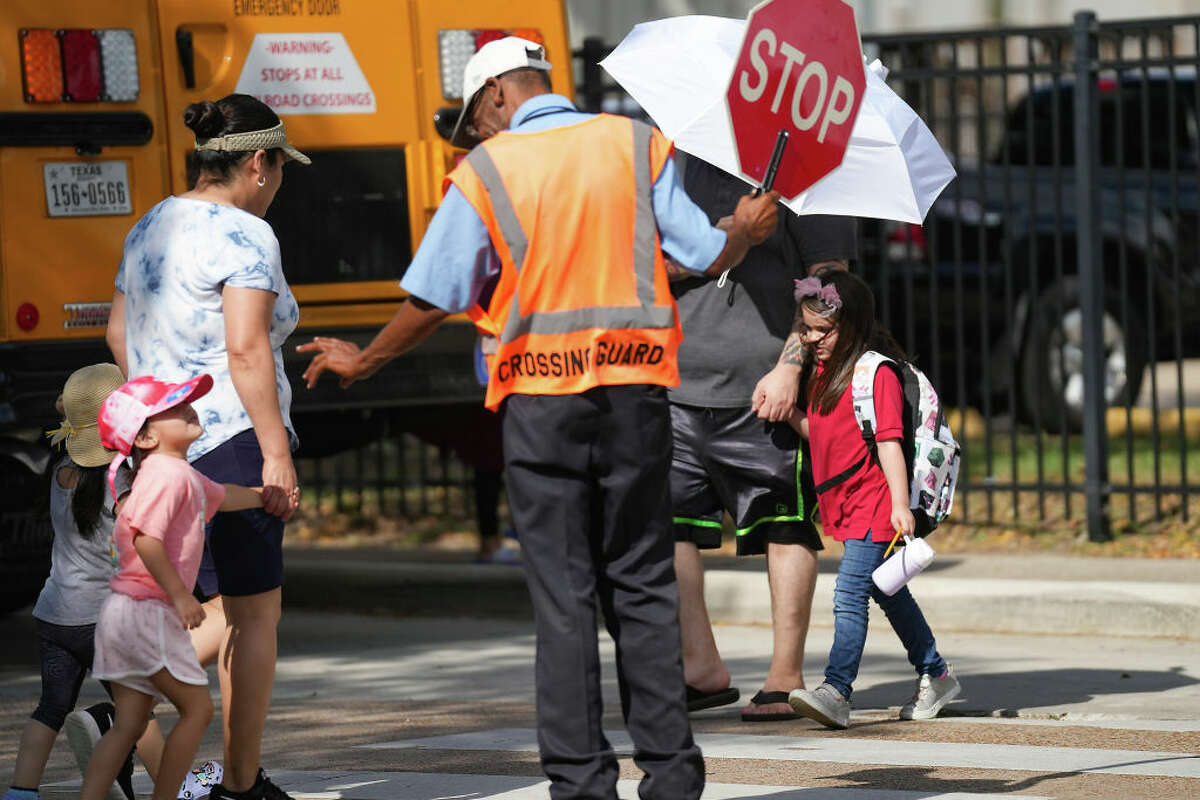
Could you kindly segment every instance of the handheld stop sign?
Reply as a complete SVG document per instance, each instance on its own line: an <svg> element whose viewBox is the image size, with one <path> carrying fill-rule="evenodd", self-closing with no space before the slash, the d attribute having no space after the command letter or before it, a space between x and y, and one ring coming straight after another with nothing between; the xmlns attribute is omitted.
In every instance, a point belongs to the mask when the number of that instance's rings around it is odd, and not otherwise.
<svg viewBox="0 0 1200 800"><path fill-rule="evenodd" d="M842 0L765 0L750 11L742 47L732 73L726 98L741 171L746 178L760 184L763 190L776 189L784 198L793 199L841 164L866 87L861 45L852 8Z"/></svg>

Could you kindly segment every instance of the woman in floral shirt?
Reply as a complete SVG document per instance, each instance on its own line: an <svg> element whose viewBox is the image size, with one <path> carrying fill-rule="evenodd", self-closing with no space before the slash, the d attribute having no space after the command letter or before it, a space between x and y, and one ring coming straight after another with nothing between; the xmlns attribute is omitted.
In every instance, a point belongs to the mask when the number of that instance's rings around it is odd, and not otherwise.
<svg viewBox="0 0 1200 800"><path fill-rule="evenodd" d="M283 274L278 241L264 216L280 186L285 161L310 161L289 145L278 117L266 105L247 95L231 95L214 103L206 101L188 106L184 121L197 138L190 168L197 177L194 189L161 201L138 221L126 238L106 339L128 378L151 374L163 381L182 382L202 372L212 375L214 388L194 405L205 431L189 448L188 460L213 481L279 488L288 497L297 483L291 452L298 443L289 416L291 393L284 371L281 347L298 322L298 307ZM205 559L196 590L206 600L220 593L226 617L219 664L225 734L225 776L212 797L286 797L259 769L260 743L273 683L283 570L282 551L283 507L218 514L208 527Z"/></svg>

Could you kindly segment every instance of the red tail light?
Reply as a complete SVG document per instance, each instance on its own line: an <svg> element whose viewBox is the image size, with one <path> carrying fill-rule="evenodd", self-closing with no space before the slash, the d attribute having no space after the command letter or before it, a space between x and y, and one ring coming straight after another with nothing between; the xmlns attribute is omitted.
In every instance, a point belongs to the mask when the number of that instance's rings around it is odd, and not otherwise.
<svg viewBox="0 0 1200 800"><path fill-rule="evenodd" d="M890 261L924 260L927 253L927 240L922 226L915 224L902 224L894 228L887 237L887 256Z"/></svg>
<svg viewBox="0 0 1200 800"><path fill-rule="evenodd" d="M78 102L94 102L100 99L103 82L101 69L99 41L92 30L64 30L60 35L65 87L64 100Z"/></svg>
<svg viewBox="0 0 1200 800"><path fill-rule="evenodd" d="M475 49L478 50L490 42L505 38L506 32L502 30L494 29L485 29L476 31L474 41Z"/></svg>
<svg viewBox="0 0 1200 800"><path fill-rule="evenodd" d="M517 36L544 46L544 36L535 28L519 28L517 29L444 29L438 31L438 44L442 93L446 99L462 99L462 76L465 65L472 55L488 43L509 36Z"/></svg>

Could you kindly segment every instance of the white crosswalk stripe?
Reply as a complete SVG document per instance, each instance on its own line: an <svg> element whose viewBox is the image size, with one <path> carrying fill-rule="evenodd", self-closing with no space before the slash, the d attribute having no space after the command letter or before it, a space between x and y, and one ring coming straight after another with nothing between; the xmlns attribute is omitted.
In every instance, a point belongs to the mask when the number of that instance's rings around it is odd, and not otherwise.
<svg viewBox="0 0 1200 800"><path fill-rule="evenodd" d="M547 800L549 783L545 780L533 777L402 772L317 771L280 771L272 771L272 780L298 800ZM909 791L872 789L724 784L708 783L702 800L736 800L758 798L765 800L1000 800L1051 800L1045 796L1024 794ZM52 785L44 795L45 800L78 796L79 781ZM637 800L637 781L623 780L618 783L619 800ZM144 774L135 781L135 790L139 797L150 796L153 786Z"/></svg>
<svg viewBox="0 0 1200 800"><path fill-rule="evenodd" d="M1045 772L1101 773L1129 775L1200 778L1200 756L1184 753L1101 749L936 742L890 741L885 744L878 741L862 739L729 734L696 734L695 738L707 758L762 759L933 767L948 767ZM521 751L537 751L536 731L529 729L500 729L367 745L369 749L406 748ZM632 744L625 732L613 732L608 738L618 753L627 754L632 751Z"/></svg>
<svg viewBox="0 0 1200 800"><path fill-rule="evenodd" d="M888 766L1033 772L1047 775L1080 773L1200 779L1200 756L1191 753L927 741L884 741L835 736L817 737L698 732L694 737L707 758ZM272 770L272 779L298 800L547 800L549 783L541 777L502 775L388 771ZM772 800L983 800L990 798L1013 800L1051 800L1043 795L982 792L939 792L840 787L730 784L709 781L702 800L735 800L739 798L768 798ZM536 731L528 728L501 728L489 730L359 745L357 750L431 750L460 752L537 753ZM45 800L78 796L78 780L46 786ZM618 756L631 755L633 745L625 731L613 731L607 735ZM621 800L636 800L638 782L626 779L617 785ZM134 779L138 796L149 795L153 787L145 773Z"/></svg>
<svg viewBox="0 0 1200 800"><path fill-rule="evenodd" d="M416 773L346 773L341 776L321 776L316 773L280 772L277 779L281 786L305 800L547 800L549 783L544 780L506 776L455 775ZM933 794L913 791L883 791L872 789L795 787L731 784L708 784L702 800L738 800L742 798L760 798L772 800L984 800L988 798L1007 798L1011 800L1049 800L1035 795L956 793ZM620 800L637 800L637 781L623 780L617 785Z"/></svg>

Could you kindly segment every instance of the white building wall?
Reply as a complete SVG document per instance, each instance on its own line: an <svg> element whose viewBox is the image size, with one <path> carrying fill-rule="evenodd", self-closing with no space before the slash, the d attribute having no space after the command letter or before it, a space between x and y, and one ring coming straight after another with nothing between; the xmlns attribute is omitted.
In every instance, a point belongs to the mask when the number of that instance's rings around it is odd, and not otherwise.
<svg viewBox="0 0 1200 800"><path fill-rule="evenodd" d="M1077 10L1092 10L1103 21L1114 21L1138 18L1200 14L1200 4L1194 0L1143 0L1135 5L1126 0L857 0L854 4L859 13L860 25L865 32L887 33L920 30L940 30L962 28L989 27L995 25L1018 26L1062 25L1069 22Z"/></svg>
<svg viewBox="0 0 1200 800"><path fill-rule="evenodd" d="M1200 14L1200 0L1141 0L1135 5L1126 0L852 0L861 33L891 33L909 31L989 27L997 25L1024 26L1065 24L1071 20L1075 11L1084 8L1095 11L1101 20L1121 20L1133 17L1151 17ZM566 0L572 45L578 47L585 36L599 36L607 42L616 44L637 22L688 14L707 14L743 18L755 4L755 0Z"/></svg>

